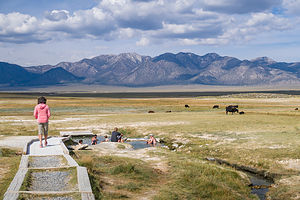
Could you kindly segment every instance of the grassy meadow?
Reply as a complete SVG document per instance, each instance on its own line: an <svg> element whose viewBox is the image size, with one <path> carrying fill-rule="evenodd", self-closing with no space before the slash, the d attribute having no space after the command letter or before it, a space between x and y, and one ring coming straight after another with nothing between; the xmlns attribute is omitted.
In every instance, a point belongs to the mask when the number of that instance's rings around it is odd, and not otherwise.
<svg viewBox="0 0 300 200"><path fill-rule="evenodd" d="M102 155L93 151L76 152L75 159L82 165L88 168L93 190L96 195L97 199L140 199L145 196L151 199L259 199L254 195L250 194L249 181L245 174L232 168L207 161L207 157L219 158L235 164L251 167L264 172L273 177L275 182L270 189L268 199L300 199L300 137L300 110L295 110L300 104L300 96L292 95L247 93L221 96L208 96L184 98L123 98L46 96L52 115L50 120L49 135L59 135L59 131L78 130L91 130L94 134L102 135L109 134L114 127L119 127L127 137L143 137L151 133L160 138L182 145L175 152L161 147L149 152L149 156L157 159L155 163L161 167L155 167L151 161L135 158L127 158L109 155ZM36 121L33 117L33 109L36 104L37 96L27 95L0 94L0 139L8 136L37 135ZM233 114L225 115L225 107L230 104L239 105L239 111L245 111L245 115ZM0 164L0 171L15 163L18 158L8 159L0 154L0 160L6 160L6 164ZM5 170L0 176L0 183L7 181L14 171ZM213 105L219 105L220 109L212 109ZM184 104L188 104L191 108L185 108ZM149 109L156 113L148 113Z"/></svg>

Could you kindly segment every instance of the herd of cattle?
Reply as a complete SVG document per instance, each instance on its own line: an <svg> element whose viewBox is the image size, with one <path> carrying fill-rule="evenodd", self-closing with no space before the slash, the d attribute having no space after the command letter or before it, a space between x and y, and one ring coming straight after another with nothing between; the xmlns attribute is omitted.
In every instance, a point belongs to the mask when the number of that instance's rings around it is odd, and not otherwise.
<svg viewBox="0 0 300 200"><path fill-rule="evenodd" d="M232 114L237 113L241 115L246 113L244 111L240 111L239 113L238 105L230 105L225 107L226 112L226 116L230 111L231 113ZM215 105L211 108L215 109L219 109L220 107L219 105ZM191 107L187 104L186 103L184 107L186 108L190 108ZM151 110L149 111L147 112L149 113L155 113L155 112ZM169 110L167 111L166 112L166 113L170 113L173 112ZM298 110L298 108L295 108L295 110Z"/></svg>
<svg viewBox="0 0 300 200"><path fill-rule="evenodd" d="M230 106L226 106L226 114L228 114L228 112L231 112L233 115L235 112L241 114L245 114L245 112L243 111L239 112L238 107L238 105L228 105ZM214 104L213 109L218 109L220 108L219 105L215 105ZM191 107L187 104L185 104L185 108L189 108ZM155 112L151 110L149 111L147 112L149 113L155 113ZM169 110L167 111L166 112L166 113L170 113L173 112Z"/></svg>
<svg viewBox="0 0 300 200"><path fill-rule="evenodd" d="M231 112L232 114L236 112L237 113L241 114L245 114L245 112L243 111L239 112L238 107L238 105L228 105L230 106L226 106L226 114L228 114L228 112ZM213 109L218 109L220 108L219 105L215 105L214 104ZM186 108L190 108L190 106L186 104L185 107Z"/></svg>

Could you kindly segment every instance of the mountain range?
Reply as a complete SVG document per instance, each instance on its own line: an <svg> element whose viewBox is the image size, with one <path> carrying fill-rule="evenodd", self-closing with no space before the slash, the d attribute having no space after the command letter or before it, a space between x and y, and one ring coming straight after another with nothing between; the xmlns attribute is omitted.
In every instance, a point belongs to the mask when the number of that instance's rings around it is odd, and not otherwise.
<svg viewBox="0 0 300 200"><path fill-rule="evenodd" d="M142 56L135 53L124 53L117 55L102 55L89 59L83 59L77 62L62 62L55 65L47 65L24 67L8 63L0 62L0 85L11 86L23 86L67 84L77 83L107 85L126 86L152 86L181 84L230 85L270 85L279 84L279 85L300 83L300 62L290 63L282 62L278 62L266 57L262 57L251 60L240 60L234 57L222 56L215 53L211 53L201 56L191 53L185 53L181 52L176 54L171 53L167 53L154 57L146 56Z"/></svg>

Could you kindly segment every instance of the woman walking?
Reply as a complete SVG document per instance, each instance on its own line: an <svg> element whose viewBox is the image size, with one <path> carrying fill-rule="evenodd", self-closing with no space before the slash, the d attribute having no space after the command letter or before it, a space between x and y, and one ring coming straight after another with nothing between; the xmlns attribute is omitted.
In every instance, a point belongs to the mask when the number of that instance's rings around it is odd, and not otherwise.
<svg viewBox="0 0 300 200"><path fill-rule="evenodd" d="M34 116L37 120L38 124L38 132L40 144L41 149L43 147L42 140L42 135L44 135L44 139L45 141L44 145L47 146L48 127L48 120L51 114L50 113L50 109L48 105L46 105L46 98L44 97L39 97L38 99L38 103L35 107L34 112Z"/></svg>

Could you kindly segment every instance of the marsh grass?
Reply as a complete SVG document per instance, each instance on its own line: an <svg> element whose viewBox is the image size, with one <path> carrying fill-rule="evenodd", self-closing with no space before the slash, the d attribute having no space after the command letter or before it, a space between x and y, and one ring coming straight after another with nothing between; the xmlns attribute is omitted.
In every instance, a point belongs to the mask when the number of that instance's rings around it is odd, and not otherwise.
<svg viewBox="0 0 300 200"><path fill-rule="evenodd" d="M254 195L250 195L250 188L246 188L249 183L248 179L243 177L237 172L232 169L218 166L211 164L206 163L191 159L187 161L185 160L180 160L176 159L171 162L172 166L172 176L169 184L162 186L160 192L154 199L210 199L256 199L258 198Z"/></svg>

